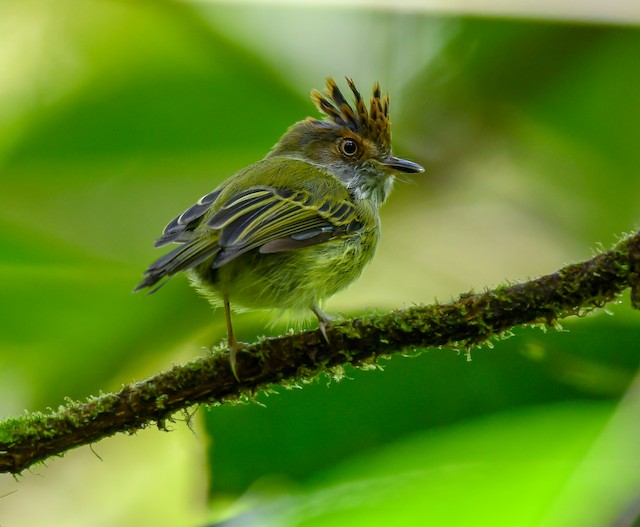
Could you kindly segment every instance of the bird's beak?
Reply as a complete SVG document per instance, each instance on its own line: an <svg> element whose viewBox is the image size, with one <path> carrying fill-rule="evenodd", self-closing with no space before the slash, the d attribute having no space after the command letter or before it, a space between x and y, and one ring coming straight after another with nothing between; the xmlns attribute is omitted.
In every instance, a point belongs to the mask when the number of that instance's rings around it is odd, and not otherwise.
<svg viewBox="0 0 640 527"><path fill-rule="evenodd" d="M392 156L387 156L383 161L384 165L389 168L400 172L409 173L422 173L425 169L420 165L414 162Z"/></svg>

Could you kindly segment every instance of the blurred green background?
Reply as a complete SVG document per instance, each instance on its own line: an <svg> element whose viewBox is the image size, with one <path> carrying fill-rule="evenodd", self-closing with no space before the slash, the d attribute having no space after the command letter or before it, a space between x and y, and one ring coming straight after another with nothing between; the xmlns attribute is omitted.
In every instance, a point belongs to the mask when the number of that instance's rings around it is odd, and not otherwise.
<svg viewBox="0 0 640 527"><path fill-rule="evenodd" d="M612 3L606 17L623 23L609 24L567 2L564 20L470 17L389 8L332 8L220 3L4 0L0 10L0 416L14 416L107 391L193 358L224 337L223 320L178 277L152 297L130 294L146 266L159 255L152 243L167 222L236 170L262 157L290 124L316 112L307 96L312 88L322 88L325 76L353 77L364 94L375 79L391 94L395 152L427 167L427 173L399 183L382 211L383 239L375 259L356 284L327 303L327 311L347 315L449 299L465 291L546 274L571 261L585 259L638 226L640 210L640 34L620 4ZM35 468L20 478L0 477L0 523L4 526L58 525L197 526L233 517L229 525L469 525L516 526L631 525L640 507L636 372L640 356L640 323L624 296L620 304L562 324L565 332L518 329L512 338L472 352L470 363L457 351L440 350L384 361L376 372L349 370L340 383L324 378L307 386L257 397L257 404L200 409L193 418L194 433L179 421L169 435L150 429L131 437L115 437ZM285 321L270 327L268 313L238 314L235 327L243 341L287 330Z"/></svg>

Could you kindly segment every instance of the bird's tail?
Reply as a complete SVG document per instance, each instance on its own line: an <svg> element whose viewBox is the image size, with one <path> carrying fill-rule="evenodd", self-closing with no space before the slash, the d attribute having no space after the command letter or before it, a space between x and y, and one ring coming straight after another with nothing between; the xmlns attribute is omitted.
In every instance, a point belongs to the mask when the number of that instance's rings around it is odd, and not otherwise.
<svg viewBox="0 0 640 527"><path fill-rule="evenodd" d="M213 243L209 240L195 240L177 248L166 254L151 264L144 273L145 277L136 287L134 292L147 288L155 286L149 293L150 294L154 292L164 285L169 278L179 272L187 270L201 263L208 258L215 256L220 249L217 243Z"/></svg>

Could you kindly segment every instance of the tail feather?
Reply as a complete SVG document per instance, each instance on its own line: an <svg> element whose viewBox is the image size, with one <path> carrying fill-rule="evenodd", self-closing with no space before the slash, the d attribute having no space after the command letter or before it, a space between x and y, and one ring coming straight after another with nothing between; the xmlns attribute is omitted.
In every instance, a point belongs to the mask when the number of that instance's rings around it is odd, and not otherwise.
<svg viewBox="0 0 640 527"><path fill-rule="evenodd" d="M135 288L134 293L146 288L152 287L159 283L163 278L167 279L155 287L149 294L154 292L165 284L168 279L179 272L187 270L199 264L208 258L215 256L220 249L217 243L213 243L209 240L196 240L192 242L181 246L171 251L152 263L144 273L145 277Z"/></svg>

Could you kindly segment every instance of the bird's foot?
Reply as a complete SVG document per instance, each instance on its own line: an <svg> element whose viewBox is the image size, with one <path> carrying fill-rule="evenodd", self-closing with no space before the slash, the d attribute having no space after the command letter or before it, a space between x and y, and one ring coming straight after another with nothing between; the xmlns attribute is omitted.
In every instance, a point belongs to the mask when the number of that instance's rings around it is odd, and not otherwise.
<svg viewBox="0 0 640 527"><path fill-rule="evenodd" d="M334 318L321 310L315 303L311 308L318 320L319 328L324 338L325 342L329 345L331 344L327 335L327 330L331 325Z"/></svg>
<svg viewBox="0 0 640 527"><path fill-rule="evenodd" d="M231 371L238 382L240 381L237 371L237 352L246 348L250 345L249 344L235 340L235 338L231 338L233 339L229 339L229 362Z"/></svg>

